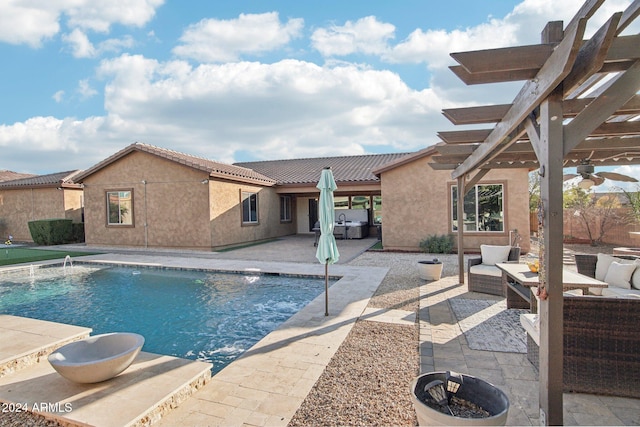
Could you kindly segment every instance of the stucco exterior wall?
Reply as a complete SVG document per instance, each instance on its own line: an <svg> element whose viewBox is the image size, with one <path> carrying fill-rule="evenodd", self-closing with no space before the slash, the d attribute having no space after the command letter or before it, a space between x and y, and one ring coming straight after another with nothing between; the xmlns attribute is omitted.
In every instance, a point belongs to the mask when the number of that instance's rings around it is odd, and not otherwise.
<svg viewBox="0 0 640 427"><path fill-rule="evenodd" d="M153 155L141 152L134 152L99 170L85 179L85 236L87 244L146 247L171 247L189 249L209 249L211 245L209 229L209 186L200 182L208 177L208 174ZM133 226L107 225L106 191L128 191L133 191Z"/></svg>
<svg viewBox="0 0 640 427"><path fill-rule="evenodd" d="M436 171L428 165L430 158L424 157L381 173L382 193L382 221L383 245L385 249L414 251L419 250L419 242L431 234L447 234L451 232L451 186L456 184L449 171ZM530 249L528 198L528 171L524 169L503 169L491 171L479 183L495 183L504 184L505 221L504 232L484 233L465 232L465 252L478 252L480 244L498 244L503 245L509 243L509 230L518 229L522 236L520 244L524 253ZM457 240L457 231L454 235Z"/></svg>
<svg viewBox="0 0 640 427"><path fill-rule="evenodd" d="M94 245L174 248L208 250L272 238L295 233L295 221L280 223L280 199L274 189L211 178L209 174L148 153L135 151L90 175L85 180L85 232L87 244ZM133 226L107 225L107 213L106 191L133 191ZM242 225L241 191L258 192L259 223L255 225ZM292 214L296 211L292 204Z"/></svg>
<svg viewBox="0 0 640 427"><path fill-rule="evenodd" d="M296 212L295 198L292 197L291 213L293 217L291 222L280 222L280 195L271 187L264 187L248 184L214 180L210 182L210 195L212 199L210 215L211 219L211 239L213 248L219 248L284 236L296 233L295 211ZM242 191L257 193L258 201L258 223L249 225L242 222L242 214L241 195Z"/></svg>
<svg viewBox="0 0 640 427"><path fill-rule="evenodd" d="M81 210L82 190L67 189L61 190L53 188L38 188L10 189L0 191L0 219L3 219L6 225L6 234L11 234L15 241L33 242L28 227L28 221L44 219L61 218L71 219L75 222L81 222ZM8 236L0 236L3 242Z"/></svg>

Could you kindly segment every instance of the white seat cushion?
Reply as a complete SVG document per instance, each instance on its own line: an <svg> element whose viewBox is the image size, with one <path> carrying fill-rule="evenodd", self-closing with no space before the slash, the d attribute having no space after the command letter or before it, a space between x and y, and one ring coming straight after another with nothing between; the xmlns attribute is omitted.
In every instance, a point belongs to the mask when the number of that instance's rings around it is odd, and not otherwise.
<svg viewBox="0 0 640 427"><path fill-rule="evenodd" d="M626 289L618 287L613 287L607 288L602 289L602 296L612 298L640 298L640 291L633 289Z"/></svg>
<svg viewBox="0 0 640 427"><path fill-rule="evenodd" d="M598 253L597 256L596 268L595 273L595 277L597 280L604 281L606 274L611 263L620 259L618 259L608 254Z"/></svg>
<svg viewBox="0 0 640 427"><path fill-rule="evenodd" d="M508 258L511 248L511 246L504 246L488 245L482 244L480 246L481 252L482 264L487 265L494 265L498 263L506 262Z"/></svg>
<svg viewBox="0 0 640 427"><path fill-rule="evenodd" d="M605 276L603 281L607 283L611 287L617 287L627 289L631 289L631 283L630 283L632 275L636 268L636 264L625 264L614 261L610 265Z"/></svg>
<svg viewBox="0 0 640 427"><path fill-rule="evenodd" d="M477 264L470 267L470 274L488 275L486 276L502 277L502 272L499 268L494 265Z"/></svg>

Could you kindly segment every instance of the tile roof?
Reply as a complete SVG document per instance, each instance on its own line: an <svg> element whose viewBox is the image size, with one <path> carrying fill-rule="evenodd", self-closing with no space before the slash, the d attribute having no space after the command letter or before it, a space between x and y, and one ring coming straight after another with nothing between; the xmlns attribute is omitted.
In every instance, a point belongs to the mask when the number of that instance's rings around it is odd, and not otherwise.
<svg viewBox="0 0 640 427"><path fill-rule="evenodd" d="M257 183L270 186L275 184L274 180L253 170L244 167L222 163L191 155L147 144L136 142L123 149L81 173L76 178L76 182L80 182L90 175L134 151L145 152L207 173L212 177L227 179L246 182Z"/></svg>
<svg viewBox="0 0 640 427"><path fill-rule="evenodd" d="M31 177L36 175L33 174L28 174L15 172L7 170L0 170L0 182L13 180L17 179Z"/></svg>
<svg viewBox="0 0 640 427"><path fill-rule="evenodd" d="M416 152L410 153L403 157L394 160L383 165L377 167L372 171L375 175L379 177L381 173L386 172L395 168L425 157L430 156L437 153L437 149L436 145L432 145Z"/></svg>
<svg viewBox="0 0 640 427"><path fill-rule="evenodd" d="M316 184L324 167L331 166L336 183L366 183L379 182L379 179L372 171L384 165L402 158L411 153L392 153L390 154L378 154L332 157L311 158L234 163L235 165L249 168L272 178L280 185L307 184Z"/></svg>
<svg viewBox="0 0 640 427"><path fill-rule="evenodd" d="M68 171L42 175L35 175L23 178L0 182L0 187L5 189L14 188L51 187L56 186L73 187L77 186L73 182L73 177L81 171L77 170L74 170L72 171Z"/></svg>

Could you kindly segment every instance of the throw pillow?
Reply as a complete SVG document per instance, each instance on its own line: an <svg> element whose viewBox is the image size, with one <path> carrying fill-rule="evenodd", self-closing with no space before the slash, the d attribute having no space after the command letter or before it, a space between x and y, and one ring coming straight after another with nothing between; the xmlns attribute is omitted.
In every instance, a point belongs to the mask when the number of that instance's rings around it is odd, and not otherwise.
<svg viewBox="0 0 640 427"><path fill-rule="evenodd" d="M596 280L605 281L604 279L611 263L618 260L613 256L601 253L597 253L597 258L595 276Z"/></svg>
<svg viewBox="0 0 640 427"><path fill-rule="evenodd" d="M630 281L633 273L636 268L636 264L625 264L613 261L610 265L604 280L609 286L612 286L626 289L630 289L631 287Z"/></svg>
<svg viewBox="0 0 640 427"><path fill-rule="evenodd" d="M635 261L636 269L632 275L631 284L633 288L640 290L640 259L636 259Z"/></svg>
<svg viewBox="0 0 640 427"><path fill-rule="evenodd" d="M487 265L494 265L498 263L506 262L508 259L509 253L511 249L511 246L507 246L487 245L483 244L480 246L481 252L482 264Z"/></svg>

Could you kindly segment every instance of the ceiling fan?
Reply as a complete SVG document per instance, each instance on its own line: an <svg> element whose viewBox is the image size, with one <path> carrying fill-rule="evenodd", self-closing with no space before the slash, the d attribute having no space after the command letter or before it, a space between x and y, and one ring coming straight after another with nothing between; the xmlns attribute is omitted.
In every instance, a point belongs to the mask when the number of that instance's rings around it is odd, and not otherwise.
<svg viewBox="0 0 640 427"><path fill-rule="evenodd" d="M601 185L607 179L615 181L632 182L638 182L638 180L629 176L612 172L602 172L594 173L594 167L590 162L586 161L576 167L576 174L567 174L563 175L563 180L566 181L581 176L582 180L577 184L580 188L587 189L591 188L593 186Z"/></svg>

